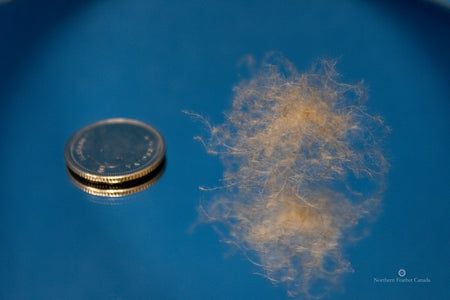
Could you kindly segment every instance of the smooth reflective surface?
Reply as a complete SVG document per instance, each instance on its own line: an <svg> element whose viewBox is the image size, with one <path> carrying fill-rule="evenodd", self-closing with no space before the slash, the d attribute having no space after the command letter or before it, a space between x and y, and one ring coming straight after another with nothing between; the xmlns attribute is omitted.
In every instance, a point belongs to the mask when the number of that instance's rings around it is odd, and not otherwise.
<svg viewBox="0 0 450 300"><path fill-rule="evenodd" d="M193 137L208 135L206 129L183 114L182 110L194 111L208 119L211 124L223 124L232 109L233 89L240 81L251 80L251 72L270 50L279 51L293 63L301 75L323 58L340 58L335 69L340 75L339 81L354 85L363 80L368 89L367 113L381 115L391 130L382 150L391 166L386 182L386 192L376 223L357 233L365 238L351 243L342 252L342 257L351 264L326 299L450 299L446 284L450 271L446 266L449 252L449 188L450 142L448 133L450 112L448 12L424 1L231 1L207 1L192 3L177 0L159 1L130 0L92 1L40 1L22 0L0 4L0 68L1 132L0 163L3 173L0 182L0 299L290 299L284 284L274 284L261 273L261 268L251 263L239 248L217 233L226 230L220 223L204 225L199 217L199 205L221 200L219 195L198 188L223 186L224 168L219 158L208 155ZM64 145L76 129L109 118L132 118L154 126L166 139L168 160L164 174L151 188L123 197L99 197L84 192L72 184L66 173ZM309 214L293 205L290 214L280 209L279 227L252 226L252 234L260 241L273 241L275 228L298 232L297 224L304 224L304 235L322 220L330 220L331 212ZM298 112L297 106L288 106L286 119L280 118L273 125L290 125L290 114ZM324 272L334 270L333 260L324 259ZM309 119L319 121L323 115L310 110ZM321 292L321 280L311 290ZM325 193L323 203L333 203ZM249 131L253 128L250 120L245 124ZM432 280L414 283L414 278Z"/></svg>

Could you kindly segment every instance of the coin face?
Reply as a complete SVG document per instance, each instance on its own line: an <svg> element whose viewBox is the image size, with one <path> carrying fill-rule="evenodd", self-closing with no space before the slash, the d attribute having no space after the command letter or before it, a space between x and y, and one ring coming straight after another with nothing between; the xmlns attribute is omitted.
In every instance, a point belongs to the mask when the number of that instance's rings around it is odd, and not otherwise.
<svg viewBox="0 0 450 300"><path fill-rule="evenodd" d="M164 161L166 148L164 140L159 132L147 124L135 120L120 118L118 119L110 119L98 122L83 128L76 132L67 142L65 148L65 157L67 168L76 176L94 183L119 184L133 181L149 174L157 168Z"/></svg>

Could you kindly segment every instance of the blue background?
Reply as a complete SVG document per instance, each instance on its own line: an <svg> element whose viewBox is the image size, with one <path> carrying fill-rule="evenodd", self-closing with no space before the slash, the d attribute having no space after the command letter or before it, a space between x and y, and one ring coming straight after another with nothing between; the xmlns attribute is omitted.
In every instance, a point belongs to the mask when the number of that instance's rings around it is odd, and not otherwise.
<svg viewBox="0 0 450 300"><path fill-rule="evenodd" d="M2 168L0 212L0 299L286 299L285 290L254 274L258 269L222 242L211 226L196 226L198 201L212 196L198 190L199 185L215 186L221 177L222 167L217 157L210 157L191 137L203 133L201 126L181 113L184 108L205 115L215 123L223 122L223 112L230 108L233 86L247 73L239 64L246 55L254 55L259 62L268 51L279 50L302 71L307 71L318 58L340 58L337 68L347 83L364 79L370 90L369 112L381 114L393 131L385 145L391 165L383 212L368 236L345 252L355 271L344 278L341 287L328 299L450 299L449 283L450 239L449 225L450 77L450 10L421 1L192 1L146 1L142 0L80 1L14 1L0 5L0 68L1 132L0 164ZM74 187L66 176L63 152L64 144L73 132L90 123L111 117L128 117L147 122L161 131L168 145L166 172L160 181L146 191L134 195L122 206L93 203L93 198ZM376 284L372 278L395 278L400 268L406 269L407 277L431 278L428 284Z"/></svg>

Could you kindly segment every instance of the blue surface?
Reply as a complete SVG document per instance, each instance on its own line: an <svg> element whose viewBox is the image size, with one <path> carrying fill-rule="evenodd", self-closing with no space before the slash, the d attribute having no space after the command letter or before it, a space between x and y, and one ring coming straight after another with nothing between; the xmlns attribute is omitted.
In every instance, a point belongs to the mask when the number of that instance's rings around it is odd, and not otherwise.
<svg viewBox="0 0 450 300"><path fill-rule="evenodd" d="M328 299L449 299L449 218L450 84L450 11L428 3L412 1L298 1L277 2L227 1L186 3L182 1L15 1L0 5L0 36L1 162L2 170L0 212L0 299L288 299L283 286L274 286L267 280L254 274L258 269L222 242L210 226L196 226L198 201L211 196L198 190L199 185L215 186L222 175L222 166L216 157L210 157L192 137L203 132L201 127L180 112L185 108L206 115L215 123L221 122L232 98L232 88L246 71L238 65L245 55L252 54L259 60L270 50L279 50L301 70L308 70L313 62L322 57L340 58L337 68L346 82L365 81L370 90L369 111L383 116L393 131L386 144L391 165L383 212L367 237L348 249L345 253L355 271L344 278L341 287ZM93 203L91 198L74 187L66 176L63 152L65 142L74 131L92 122L111 117L128 117L147 122L161 131L168 145L166 173L156 185L133 196L125 205L111 206ZM395 278L400 268L406 269L407 277L428 277L432 282L423 284L375 283L374 278Z"/></svg>

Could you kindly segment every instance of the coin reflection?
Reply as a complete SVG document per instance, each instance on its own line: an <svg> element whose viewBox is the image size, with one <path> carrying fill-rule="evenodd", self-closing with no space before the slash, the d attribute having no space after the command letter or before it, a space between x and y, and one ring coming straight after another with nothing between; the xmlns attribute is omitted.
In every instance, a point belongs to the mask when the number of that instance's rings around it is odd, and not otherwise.
<svg viewBox="0 0 450 300"><path fill-rule="evenodd" d="M87 193L97 196L115 198L122 197L142 191L148 188L157 182L162 176L165 170L166 164L165 158L156 169L150 173L137 179L121 183L113 184L101 183L90 181L76 174L67 168L68 175L72 183L77 187ZM95 202L111 204L111 201L107 201L107 199L91 199ZM120 199L115 199L114 202L121 203Z"/></svg>

